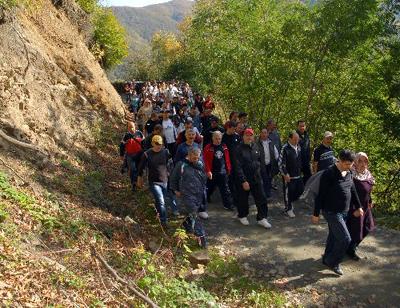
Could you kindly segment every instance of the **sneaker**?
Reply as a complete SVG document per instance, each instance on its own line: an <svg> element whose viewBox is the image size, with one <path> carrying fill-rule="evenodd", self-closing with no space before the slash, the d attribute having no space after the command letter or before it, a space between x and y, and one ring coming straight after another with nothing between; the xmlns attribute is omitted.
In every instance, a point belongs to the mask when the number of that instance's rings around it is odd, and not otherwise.
<svg viewBox="0 0 400 308"><path fill-rule="evenodd" d="M207 249L208 248L208 244L206 239L205 236L200 236L198 239L199 246L204 249Z"/></svg>
<svg viewBox="0 0 400 308"><path fill-rule="evenodd" d="M332 267L333 272L334 272L339 275L342 276L344 274L342 270L339 265Z"/></svg>
<svg viewBox="0 0 400 308"><path fill-rule="evenodd" d="M242 225L247 225L245 226L249 225L249 221L248 221L247 217L242 217L244 218L239 218L239 220Z"/></svg>
<svg viewBox="0 0 400 308"><path fill-rule="evenodd" d="M203 211L204 212L200 212L199 211L198 216L203 219L208 219L209 216L208 213Z"/></svg>
<svg viewBox="0 0 400 308"><path fill-rule="evenodd" d="M228 207L224 206L224 209L229 211L233 211L234 209L232 206Z"/></svg>
<svg viewBox="0 0 400 308"><path fill-rule="evenodd" d="M261 226L268 229L272 228L272 226L268 221L266 218L262 218L264 219L258 221L257 223Z"/></svg>
<svg viewBox="0 0 400 308"><path fill-rule="evenodd" d="M285 214L289 217L291 218L295 218L296 217L294 212L292 209L290 210L285 211Z"/></svg>

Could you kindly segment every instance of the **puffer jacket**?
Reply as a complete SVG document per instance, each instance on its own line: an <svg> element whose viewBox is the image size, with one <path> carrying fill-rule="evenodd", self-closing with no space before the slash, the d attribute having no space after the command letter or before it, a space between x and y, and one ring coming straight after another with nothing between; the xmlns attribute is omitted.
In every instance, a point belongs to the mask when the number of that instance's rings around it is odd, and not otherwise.
<svg viewBox="0 0 400 308"><path fill-rule="evenodd" d="M195 164L193 164L186 159L177 163L171 174L170 179L170 188L174 191L178 191L182 193L182 195L186 196L190 195L202 198L204 194L207 179L204 168L204 164L200 161Z"/></svg>

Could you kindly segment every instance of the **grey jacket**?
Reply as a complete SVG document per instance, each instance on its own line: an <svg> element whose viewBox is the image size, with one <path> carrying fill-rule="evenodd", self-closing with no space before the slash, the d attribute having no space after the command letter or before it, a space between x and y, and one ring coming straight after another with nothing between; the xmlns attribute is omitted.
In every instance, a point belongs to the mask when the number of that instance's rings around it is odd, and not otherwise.
<svg viewBox="0 0 400 308"><path fill-rule="evenodd" d="M205 172L203 163L200 161L195 164L191 163L186 159L177 163L171 174L170 179L170 188L174 191L178 191L182 193L182 195L192 195L198 197L203 197L206 185L207 178Z"/></svg>

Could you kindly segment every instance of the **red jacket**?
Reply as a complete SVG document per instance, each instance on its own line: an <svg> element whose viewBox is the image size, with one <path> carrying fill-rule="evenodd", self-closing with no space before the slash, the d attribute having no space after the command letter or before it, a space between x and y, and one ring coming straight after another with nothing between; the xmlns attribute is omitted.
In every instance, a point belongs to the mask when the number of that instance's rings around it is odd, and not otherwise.
<svg viewBox="0 0 400 308"><path fill-rule="evenodd" d="M206 173L211 172L212 172L212 168L214 156L214 148L213 144L207 144L204 149L203 152L204 161L205 165L205 169ZM228 176L231 172L231 163L229 154L229 150L225 144L222 144L222 146L224 151L225 165Z"/></svg>

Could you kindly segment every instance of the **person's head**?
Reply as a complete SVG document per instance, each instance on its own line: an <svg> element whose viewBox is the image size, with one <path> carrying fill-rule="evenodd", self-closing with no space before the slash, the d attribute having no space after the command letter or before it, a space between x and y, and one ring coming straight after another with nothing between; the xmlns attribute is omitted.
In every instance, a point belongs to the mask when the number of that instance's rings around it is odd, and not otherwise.
<svg viewBox="0 0 400 308"><path fill-rule="evenodd" d="M253 129L249 128L246 128L243 133L243 141L245 144L249 144L253 142L254 142L254 133Z"/></svg>
<svg viewBox="0 0 400 308"><path fill-rule="evenodd" d="M220 145L222 140L222 133L219 131L215 131L214 133L213 131L212 137L212 141L214 145Z"/></svg>
<svg viewBox="0 0 400 308"><path fill-rule="evenodd" d="M362 152L360 152L355 155L354 166L357 172L361 173L368 169L369 159L366 153Z"/></svg>
<svg viewBox="0 0 400 308"><path fill-rule="evenodd" d="M338 157L339 159L337 163L336 164L339 170L342 171L349 171L351 168L353 164L355 158L355 154L351 151L347 149L346 149L339 151L339 155Z"/></svg>
<svg viewBox="0 0 400 308"><path fill-rule="evenodd" d="M158 124L154 126L153 131L153 135L162 135L163 128L161 124Z"/></svg>
<svg viewBox="0 0 400 308"><path fill-rule="evenodd" d="M238 124L237 122L236 130L236 134L237 132L240 136L244 130L245 125L243 123L239 122Z"/></svg>
<svg viewBox="0 0 400 308"><path fill-rule="evenodd" d="M152 150L156 152L157 152L161 151L163 144L163 140L161 136L159 135L154 135L152 138L152 143L151 141L152 146Z"/></svg>
<svg viewBox="0 0 400 308"><path fill-rule="evenodd" d="M333 139L333 133L329 132L331 131L326 131L324 134L323 140L322 143L326 146L331 146Z"/></svg>
<svg viewBox="0 0 400 308"><path fill-rule="evenodd" d="M229 120L232 121L233 121L237 122L238 120L239 113L235 111L232 111L229 116Z"/></svg>
<svg viewBox="0 0 400 308"><path fill-rule="evenodd" d="M296 146L298 144L299 140L299 136L297 132L295 131L291 131L288 136L288 140L291 145Z"/></svg>
<svg viewBox="0 0 400 308"><path fill-rule="evenodd" d="M269 135L269 133L267 129L265 128L261 130L260 134L260 138L262 141L266 141L268 139Z"/></svg>
<svg viewBox="0 0 400 308"><path fill-rule="evenodd" d="M276 124L274 120L271 118L267 121L267 125L266 126L269 132L271 132L276 128Z"/></svg>
<svg viewBox="0 0 400 308"><path fill-rule="evenodd" d="M217 117L213 116L210 120L211 126L212 128L216 128L218 125L219 119Z"/></svg>
<svg viewBox="0 0 400 308"><path fill-rule="evenodd" d="M199 148L191 147L188 150L188 158L189 162L193 163L197 163L199 161L201 153L201 150Z"/></svg>
<svg viewBox="0 0 400 308"><path fill-rule="evenodd" d="M156 112L152 112L151 115L151 120L154 121L158 120L158 116Z"/></svg>
<svg viewBox="0 0 400 308"><path fill-rule="evenodd" d="M297 123L297 127L298 131L302 134L304 134L304 133L306 129L306 124L304 120L299 120Z"/></svg>
<svg viewBox="0 0 400 308"><path fill-rule="evenodd" d="M128 122L127 123L127 128L128 132L133 133L131 134L135 133L136 129L136 126L134 122L130 121Z"/></svg>
<svg viewBox="0 0 400 308"><path fill-rule="evenodd" d="M237 122L233 121L228 121L226 124L226 133L229 135L231 135L235 133L237 125Z"/></svg>
<svg viewBox="0 0 400 308"><path fill-rule="evenodd" d="M212 112L212 110L210 109L205 109L204 111L204 115L207 116L211 116Z"/></svg>
<svg viewBox="0 0 400 308"><path fill-rule="evenodd" d="M165 109L162 114L163 119L165 120L169 119L170 115L170 113L169 109Z"/></svg>
<svg viewBox="0 0 400 308"><path fill-rule="evenodd" d="M188 143L193 143L195 139L196 134L194 130L191 128L190 128L185 131L185 136Z"/></svg>
<svg viewBox="0 0 400 308"><path fill-rule="evenodd" d="M191 118L187 118L184 124L185 128L185 130L192 128L193 128L193 120Z"/></svg>
<svg viewBox="0 0 400 308"><path fill-rule="evenodd" d="M245 112L240 112L238 116L238 119L241 123L246 124L248 120L248 114Z"/></svg>

